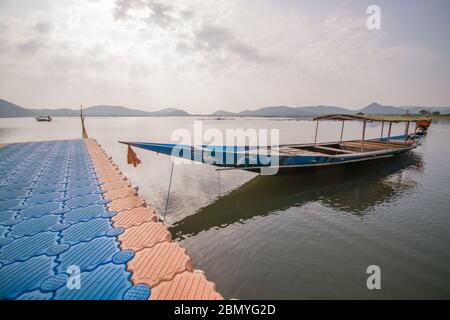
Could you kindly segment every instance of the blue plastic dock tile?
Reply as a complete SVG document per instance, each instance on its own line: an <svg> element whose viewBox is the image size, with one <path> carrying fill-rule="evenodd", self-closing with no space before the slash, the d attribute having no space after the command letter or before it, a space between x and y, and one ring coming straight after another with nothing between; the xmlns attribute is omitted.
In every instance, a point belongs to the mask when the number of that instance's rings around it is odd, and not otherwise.
<svg viewBox="0 0 450 320"><path fill-rule="evenodd" d="M124 294L132 287L132 285L129 279L131 275L126 271L124 266L120 266L111 264L107 264L96 269L90 272L82 272L80 280L80 289L70 289L66 286L61 287L60 289L56 291L55 299L74 300L120 300L124 298Z"/></svg>
<svg viewBox="0 0 450 320"><path fill-rule="evenodd" d="M30 183L18 182L17 183L8 181L7 183L2 185L0 189L0 192L9 191L22 190L26 190L30 189Z"/></svg>
<svg viewBox="0 0 450 320"><path fill-rule="evenodd" d="M61 201L62 196L63 198L63 193L59 192L52 192L54 193L49 193L37 195L31 197L27 199L27 204L30 205L42 204L50 202L56 202Z"/></svg>
<svg viewBox="0 0 450 320"><path fill-rule="evenodd" d="M58 268L59 272L63 272L71 265L77 265L81 271L89 271L101 265L112 261L114 254L118 252L118 245L117 240L105 237L100 238L96 238L88 242L85 242L71 246L70 249L63 253L59 256L61 263Z"/></svg>
<svg viewBox="0 0 450 320"><path fill-rule="evenodd" d="M117 213L108 211L105 204L110 200L103 200L100 184L85 144L83 140L70 140L15 144L0 148L0 299L125 299L148 299L149 287L133 286L130 279L131 274L126 271L126 263L135 256L132 250L121 251L116 237L123 232L123 228L113 228L111 218ZM77 266L81 269L81 288L72 290L68 288L68 267Z"/></svg>
<svg viewBox="0 0 450 320"><path fill-rule="evenodd" d="M48 231L54 226L58 224L59 216L55 215L47 215L37 218L29 219L19 223L11 227L11 231L10 235L14 237L20 237L32 235L42 232Z"/></svg>
<svg viewBox="0 0 450 320"><path fill-rule="evenodd" d="M4 264L8 264L19 261L24 261L34 256L42 255L46 252L47 248L53 245L57 240L57 234L53 233L40 233L33 236L17 239L1 247L0 248L0 262Z"/></svg>
<svg viewBox="0 0 450 320"><path fill-rule="evenodd" d="M150 287L148 285L144 284L138 284L127 291L124 296L124 300L146 300L150 297L151 291Z"/></svg>
<svg viewBox="0 0 450 320"><path fill-rule="evenodd" d="M20 263L16 263L0 268L0 299L14 299L24 292L38 289L41 281L45 278L53 274L53 269L54 265L53 258L42 256L40 257L36 257Z"/></svg>
<svg viewBox="0 0 450 320"><path fill-rule="evenodd" d="M0 201L2 201L14 199L25 199L27 196L28 190L13 190L15 191L10 191L0 192Z"/></svg>
<svg viewBox="0 0 450 320"><path fill-rule="evenodd" d="M100 219L95 219L75 224L66 229L62 233L62 238L61 243L77 244L76 243L88 241L101 236L104 236L107 230L112 228L111 223L109 219L105 219L99 218Z"/></svg>
<svg viewBox="0 0 450 320"><path fill-rule="evenodd" d="M0 201L0 212L9 210L19 206L23 201L22 199L9 199L11 200Z"/></svg>
<svg viewBox="0 0 450 320"><path fill-rule="evenodd" d="M135 255L134 251L130 249L126 249L115 254L112 259L113 263L118 264L124 264L133 259Z"/></svg>
<svg viewBox="0 0 450 320"><path fill-rule="evenodd" d="M13 219L15 217L16 213L15 211L1 211L0 214L0 224L1 224L5 221L7 221Z"/></svg>
<svg viewBox="0 0 450 320"><path fill-rule="evenodd" d="M61 288L66 285L67 285L68 279L68 275L64 274L56 274L58 275L53 275L43 280L40 285L40 291L46 293L55 291L60 288Z"/></svg>
<svg viewBox="0 0 450 320"><path fill-rule="evenodd" d="M63 192L67 189L66 188L64 184L58 184L56 185L47 186L43 186L39 187L39 186L33 188L33 194L37 195L38 194L44 194L56 192Z"/></svg>
<svg viewBox="0 0 450 320"><path fill-rule="evenodd" d="M14 242L14 238L6 236L7 237L0 238L0 247L4 246L12 242L13 240Z"/></svg>
<svg viewBox="0 0 450 320"><path fill-rule="evenodd" d="M68 244L57 244L52 246L47 249L46 254L48 256L56 256L66 251L70 248L70 245Z"/></svg>
<svg viewBox="0 0 450 320"><path fill-rule="evenodd" d="M5 237L8 231L8 227L4 226L1 226L0 224L0 239Z"/></svg>
<svg viewBox="0 0 450 320"><path fill-rule="evenodd" d="M97 204L103 200L100 195L96 194L88 194L90 195L86 195L77 197L71 199L66 202L66 207L71 208L85 207L89 205Z"/></svg>
<svg viewBox="0 0 450 320"><path fill-rule="evenodd" d="M56 202L49 202L51 203L46 203L44 204L31 206L20 211L19 216L24 219L34 218L39 217L57 212L61 208L61 204L60 204Z"/></svg>
<svg viewBox="0 0 450 320"><path fill-rule="evenodd" d="M66 196L67 199L70 199L74 197L82 196L90 194L100 194L102 193L97 186L89 186L87 187L76 188L70 189L68 190Z"/></svg>
<svg viewBox="0 0 450 320"><path fill-rule="evenodd" d="M92 186L99 186L101 185L97 180L93 179L87 179L85 180L73 180L68 182L67 184L68 188L78 188Z"/></svg>
<svg viewBox="0 0 450 320"><path fill-rule="evenodd" d="M64 220L65 222L74 223L80 222L87 221L91 219L97 218L102 216L102 214L107 213L105 206L101 205L94 205L90 206L74 209L64 215Z"/></svg>
<svg viewBox="0 0 450 320"><path fill-rule="evenodd" d="M53 296L53 294L51 293L42 293L41 291L37 290L36 291L28 292L23 294L16 298L16 300L51 300Z"/></svg>

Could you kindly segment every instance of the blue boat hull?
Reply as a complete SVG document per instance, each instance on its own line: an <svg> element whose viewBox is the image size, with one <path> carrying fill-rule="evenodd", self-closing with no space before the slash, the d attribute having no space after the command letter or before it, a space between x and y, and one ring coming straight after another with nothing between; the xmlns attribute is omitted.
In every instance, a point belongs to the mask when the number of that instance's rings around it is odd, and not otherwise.
<svg viewBox="0 0 450 320"><path fill-rule="evenodd" d="M352 152L352 154L344 154L330 155L326 154L296 155L288 155L280 153L272 152L275 148L268 147L248 146L211 146L209 145L197 146L157 143L137 142L120 142L131 146L191 161L199 162L216 166L220 168L234 168L254 171L258 169L270 167L284 168L303 167L335 165L349 163L400 156L415 148L420 143L416 141L415 143L394 149L386 149L370 152ZM287 147L302 148L298 146L316 146L315 145L283 145L278 147ZM406 136L400 136L392 137L388 140L405 140ZM369 142L380 142L388 139L382 139L366 140Z"/></svg>

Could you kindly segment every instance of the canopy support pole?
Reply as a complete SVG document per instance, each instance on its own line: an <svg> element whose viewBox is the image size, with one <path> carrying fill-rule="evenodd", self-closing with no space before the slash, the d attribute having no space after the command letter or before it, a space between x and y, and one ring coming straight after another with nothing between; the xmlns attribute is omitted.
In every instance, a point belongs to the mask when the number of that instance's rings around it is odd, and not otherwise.
<svg viewBox="0 0 450 320"><path fill-rule="evenodd" d="M317 142L318 130L319 124L319 120L317 120L316 123L315 137L314 144L318 143Z"/></svg>
<svg viewBox="0 0 450 320"><path fill-rule="evenodd" d="M388 138L388 140L389 140L391 136L392 122L393 121L389 122Z"/></svg>
<svg viewBox="0 0 450 320"><path fill-rule="evenodd" d="M405 143L406 143L408 139L408 135L410 122L408 120L405 125Z"/></svg>
<svg viewBox="0 0 450 320"><path fill-rule="evenodd" d="M166 200L166 204L164 214L163 220L165 223L166 217L166 215L168 207L170 194L172 181L173 172L174 164L173 158L172 157L171 169L170 173L170 177L168 191Z"/></svg>
<svg viewBox="0 0 450 320"><path fill-rule="evenodd" d="M384 127L384 121L382 121L382 123L381 136L380 141L384 140L383 139Z"/></svg>
<svg viewBox="0 0 450 320"><path fill-rule="evenodd" d="M363 152L364 148L365 135L366 131L366 121L363 121L363 130L362 137L361 152Z"/></svg>
<svg viewBox="0 0 450 320"><path fill-rule="evenodd" d="M345 120L342 121L341 133L340 138L340 142L342 142L343 138L343 134L344 130Z"/></svg>

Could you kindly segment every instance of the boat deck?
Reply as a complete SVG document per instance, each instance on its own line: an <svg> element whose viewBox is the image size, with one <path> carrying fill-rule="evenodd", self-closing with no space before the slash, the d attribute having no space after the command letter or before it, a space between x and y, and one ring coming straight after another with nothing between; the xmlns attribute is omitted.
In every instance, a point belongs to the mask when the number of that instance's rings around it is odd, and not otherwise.
<svg viewBox="0 0 450 320"><path fill-rule="evenodd" d="M396 140L388 141L366 140L365 141L359 140L355 140L353 141L348 141L328 143L289 145L281 146L275 149L280 155L291 156L325 156L341 154L354 154L364 152L401 149L410 146L403 141L394 141Z"/></svg>
<svg viewBox="0 0 450 320"><path fill-rule="evenodd" d="M172 241L171 235L163 224L159 222L154 211L148 206L94 139L9 144L0 148L0 299L131 299L222 299L212 282L207 281L203 273L194 269L191 259L177 243Z"/></svg>

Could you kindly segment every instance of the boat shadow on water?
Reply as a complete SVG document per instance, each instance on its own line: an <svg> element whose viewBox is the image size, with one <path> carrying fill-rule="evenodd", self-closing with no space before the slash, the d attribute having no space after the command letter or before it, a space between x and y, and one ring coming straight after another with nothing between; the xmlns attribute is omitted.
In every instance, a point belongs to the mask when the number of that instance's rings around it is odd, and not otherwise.
<svg viewBox="0 0 450 320"><path fill-rule="evenodd" d="M264 216L282 211L292 207L299 207L314 201L343 213L362 216L369 213L371 209L380 204L390 202L413 190L417 187L417 182L409 177L408 173L421 173L423 169L423 160L418 154L412 153L408 155L393 159L378 160L370 162L323 168L312 168L296 171L293 175L270 176L257 176L244 184L205 207L200 209L194 214L174 223L170 229L176 239L183 239L213 228L222 228L235 223L242 223L257 216Z"/></svg>

